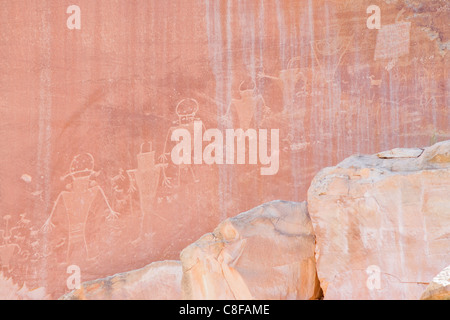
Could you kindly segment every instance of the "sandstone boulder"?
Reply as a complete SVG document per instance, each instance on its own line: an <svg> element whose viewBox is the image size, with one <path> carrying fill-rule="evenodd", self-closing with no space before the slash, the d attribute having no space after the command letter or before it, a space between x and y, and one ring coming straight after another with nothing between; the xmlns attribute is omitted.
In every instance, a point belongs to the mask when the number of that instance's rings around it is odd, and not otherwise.
<svg viewBox="0 0 450 320"><path fill-rule="evenodd" d="M409 157L381 158L377 155L367 156L352 156L334 167L326 168L319 172L313 180L308 192L308 208L314 227L317 240L317 266L319 279L326 299L419 299L430 279L450 262L450 141L445 141L424 149L420 154L416 148L410 152L402 150L402 154ZM398 150L384 154L398 154Z"/></svg>
<svg viewBox="0 0 450 320"><path fill-rule="evenodd" d="M433 279L421 297L422 300L450 300L450 266L448 266L443 270L435 277Z"/></svg>
<svg viewBox="0 0 450 320"><path fill-rule="evenodd" d="M182 251L181 258L183 269L182 291L184 299L316 299L321 298L320 286L317 279L314 255L315 241L312 224L307 210L305 202L299 203L279 201L274 201L257 207L249 211L224 221L211 233L205 235Z"/></svg>
<svg viewBox="0 0 450 320"><path fill-rule="evenodd" d="M141 269L119 274L103 279L87 282L82 284L80 289L72 291L59 299L64 300L177 300L181 299L181 265L179 261L162 261L160 262L155 262Z"/></svg>

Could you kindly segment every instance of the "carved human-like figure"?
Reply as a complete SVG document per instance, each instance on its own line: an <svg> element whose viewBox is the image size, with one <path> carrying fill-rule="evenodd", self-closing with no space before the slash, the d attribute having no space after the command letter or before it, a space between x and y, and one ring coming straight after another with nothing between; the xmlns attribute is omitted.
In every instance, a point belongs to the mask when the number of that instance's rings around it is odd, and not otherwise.
<svg viewBox="0 0 450 320"><path fill-rule="evenodd" d="M300 59L300 57L293 57L288 63L287 68L280 71L278 77L267 75L261 72L259 75L260 78L265 78L273 80L276 82L282 91L283 95L284 104L287 106L291 106L294 102L298 92L306 90L307 81L306 77L301 70L296 64ZM300 84L300 88L298 87Z"/></svg>
<svg viewBox="0 0 450 320"><path fill-rule="evenodd" d="M65 231L55 248L67 247L67 253L66 257L67 261L73 258L90 258L86 236L86 228L88 227L90 218L93 218L92 224L99 222L104 218L109 219L116 219L119 215L110 206L102 188L91 177L99 174L94 171L94 159L90 153L84 153L74 157L71 163L69 173L62 177L61 180L72 178L72 183L67 186L68 191L63 191L58 195L50 215L40 230L46 234L55 228L56 223ZM61 219L61 215L65 214L65 219ZM102 206L105 214L101 212Z"/></svg>
<svg viewBox="0 0 450 320"><path fill-rule="evenodd" d="M354 38L354 35L350 36L344 36L339 34L339 30L322 39L311 41L311 46L314 57L318 67L321 78L315 79L315 85L328 84L328 85L337 86L340 82L335 80L337 72L342 62L342 60ZM318 79L320 83L316 83Z"/></svg>
<svg viewBox="0 0 450 320"><path fill-rule="evenodd" d="M199 109L199 105L196 99L190 98L181 100L176 107L176 113L178 117L178 120L173 122L174 126L170 127L168 131L164 146L164 149L162 154L159 158L162 163L167 164L168 156L170 156L170 152L168 152L169 143L172 132L178 129L185 129L189 131L192 137L194 134L194 122L202 120L196 116ZM180 186L181 180L181 172L184 170L189 170L192 176L193 182L199 182L194 172L192 165L180 164L178 166L177 183L175 186ZM174 186L171 181L171 177L168 177L166 171L166 165L165 165L163 169L163 185L170 188ZM193 143L191 146L193 152ZM205 129L204 124L202 129Z"/></svg>
<svg viewBox="0 0 450 320"><path fill-rule="evenodd" d="M141 145L140 152L137 156L137 162L138 164L136 169L126 170L130 180L130 188L129 192L133 192L137 189L139 191L140 207L141 210L140 229L139 237L141 238L143 234L144 217L152 213L153 205L155 201L161 169L167 166L167 164L155 164L155 152L152 148L152 143L148 142L149 147L148 151L143 151L144 144Z"/></svg>
<svg viewBox="0 0 450 320"><path fill-rule="evenodd" d="M262 95L257 93L255 82L253 80L247 84L246 81L242 81L239 87L240 99L232 99L225 116L229 120L234 114L234 118L237 118L239 125L238 127L246 130L251 127L252 123L258 126L266 116L270 113L270 109L266 105Z"/></svg>

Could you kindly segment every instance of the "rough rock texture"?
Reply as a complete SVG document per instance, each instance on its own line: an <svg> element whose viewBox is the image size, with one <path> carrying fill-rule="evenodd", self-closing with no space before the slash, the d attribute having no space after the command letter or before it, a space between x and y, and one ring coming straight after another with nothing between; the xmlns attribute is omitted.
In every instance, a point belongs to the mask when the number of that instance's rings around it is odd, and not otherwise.
<svg viewBox="0 0 450 320"><path fill-rule="evenodd" d="M318 274L326 299L418 299L433 276L448 265L450 257L450 141L445 141L424 149L420 156L407 158L381 159L377 155L367 156L351 156L335 167L325 168L315 177L308 192L308 207L314 227L317 239Z"/></svg>
<svg viewBox="0 0 450 320"><path fill-rule="evenodd" d="M80 266L83 282L101 278L128 270L134 270L153 261L177 260L181 250L233 214L273 200L304 201L312 178L324 167L335 165L354 153L371 154L396 147L423 146L432 141L450 140L449 76L450 46L449 1L443 0L171 0L82 0L72 1L36 0L3 1L0 6L0 268L16 283L26 283L27 287L43 287L56 298L66 293L67 266ZM273 176L261 176L261 164L217 165L201 164L178 166L168 155L175 145L169 133L195 118L201 119L206 129L279 129L279 172ZM369 29L367 7L376 4L381 8L381 29ZM72 5L79 6L81 29L68 29L72 14L66 10ZM89 153L93 161L86 166L72 165L75 157ZM186 98L198 101L198 111L190 114L191 106L177 107Z"/></svg>
<svg viewBox="0 0 450 320"><path fill-rule="evenodd" d="M314 254L315 239L310 218L308 214L305 202L298 203L279 201L274 201L255 208L223 222L211 233L205 235L182 251L181 258L183 269L183 280L182 284L183 298L190 299L316 299L322 297L316 273Z"/></svg>
<svg viewBox="0 0 450 320"><path fill-rule="evenodd" d="M421 299L424 300L450 300L450 266L448 266L437 275L428 286L424 293L422 294Z"/></svg>
<svg viewBox="0 0 450 320"><path fill-rule="evenodd" d="M0 300L46 300L50 298L46 293L45 288L28 289L26 285L20 286L14 283L12 279L5 277L0 271Z"/></svg>
<svg viewBox="0 0 450 320"><path fill-rule="evenodd" d="M59 299L64 300L177 300L181 299L181 265L179 261L164 261L160 262L155 262L141 269L125 273L121 273L110 277L89 282L82 284L80 289L72 291Z"/></svg>

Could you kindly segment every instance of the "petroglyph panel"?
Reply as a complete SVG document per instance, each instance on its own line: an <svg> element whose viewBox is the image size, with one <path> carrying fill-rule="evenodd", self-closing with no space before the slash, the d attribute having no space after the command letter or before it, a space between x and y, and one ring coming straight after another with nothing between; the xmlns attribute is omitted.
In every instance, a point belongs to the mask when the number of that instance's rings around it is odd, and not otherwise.
<svg viewBox="0 0 450 320"><path fill-rule="evenodd" d="M179 259L179 252L227 218L273 200L304 201L312 178L322 168L335 165L350 155L379 152L396 148L422 147L450 138L448 55L449 41L448 6L441 1L379 1L381 24L380 30L367 28L367 7L375 3L367 0L345 1L336 0L234 1L85 0L59 5L50 0L35 1L17 0L2 3L0 47L0 274L12 288L40 288L38 297L57 298L68 292L69 266L78 266L82 282L136 269L155 261ZM232 149L226 134L229 129L243 133L243 139L234 136ZM216 160L222 152L223 162L206 163L204 154ZM185 162L174 162L175 151ZM260 173L272 166L273 170L266 175ZM225 158L233 153L233 165Z"/></svg>

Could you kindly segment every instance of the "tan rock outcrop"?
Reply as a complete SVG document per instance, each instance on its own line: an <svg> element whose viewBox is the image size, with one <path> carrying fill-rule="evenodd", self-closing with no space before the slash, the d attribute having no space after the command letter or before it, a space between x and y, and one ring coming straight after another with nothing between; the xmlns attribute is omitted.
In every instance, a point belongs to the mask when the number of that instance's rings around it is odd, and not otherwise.
<svg viewBox="0 0 450 320"><path fill-rule="evenodd" d="M257 207L249 211L224 221L211 233L205 235L182 251L181 260L183 267L183 279L182 284L183 298L188 299L316 299L322 297L316 273L314 254L315 240L313 229L307 210L305 202L299 203L280 201L274 201Z"/></svg>
<svg viewBox="0 0 450 320"><path fill-rule="evenodd" d="M80 289L72 291L59 299L64 300L177 300L181 299L181 265L179 261L162 261L160 262L155 262L141 269L119 274L103 279L87 282L82 284Z"/></svg>
<svg viewBox="0 0 450 320"><path fill-rule="evenodd" d="M436 276L428 286L424 293L422 294L421 299L424 300L450 300L450 264Z"/></svg>
<svg viewBox="0 0 450 320"><path fill-rule="evenodd" d="M314 227L317 240L317 264L318 274L324 293L325 299L419 299L430 279L450 262L450 141L445 141L426 148L422 152L402 150L402 154L408 157L351 156L335 167L326 168L319 172L314 179L308 192L308 208ZM399 154L395 152L386 152L382 155Z"/></svg>

